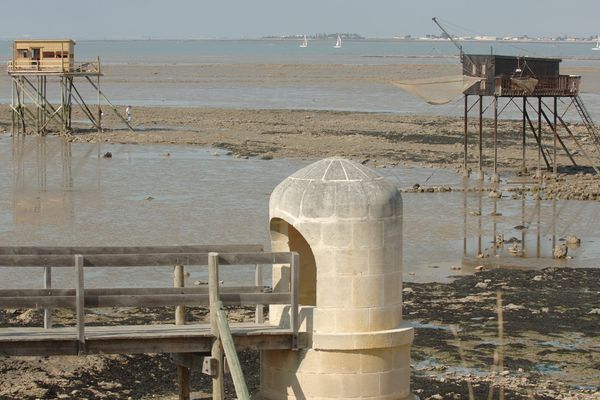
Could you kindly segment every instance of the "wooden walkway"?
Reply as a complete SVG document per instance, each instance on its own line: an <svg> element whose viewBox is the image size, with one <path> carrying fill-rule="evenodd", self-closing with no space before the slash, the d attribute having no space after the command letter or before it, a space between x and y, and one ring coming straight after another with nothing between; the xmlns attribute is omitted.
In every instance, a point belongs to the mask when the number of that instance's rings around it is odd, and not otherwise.
<svg viewBox="0 0 600 400"><path fill-rule="evenodd" d="M223 379L225 354L239 399L250 399L236 352L245 349L263 350L296 349L305 346L306 337L298 332L299 261L297 253L289 252L271 253L262 252L262 247L254 245L232 246L166 246L144 247L0 247L0 273L3 267L44 268L43 287L20 289L0 289L0 308L44 309L44 327L0 327L0 356L36 356L143 353L172 353L178 371L179 399L189 400L190 375L189 368L201 366L202 372L213 377L213 399L224 399ZM174 287L148 288L86 288L84 282L85 269L109 268L148 267L165 267L174 269ZM85 309L101 307L146 307L176 306L175 317L176 324L123 325L86 326ZM254 285L228 287L219 285L219 269L233 265L257 265L257 276ZM258 265L289 265L289 286L275 292L263 286ZM289 305L289 324L285 327L266 324L262 321L263 307L272 304ZM243 306L254 305L257 310L256 323L229 323L224 306ZM184 266L208 266L209 286L184 287ZM52 327L51 311L56 308L74 308L76 325L69 327ZM52 269L71 269L73 276L73 289L52 289ZM204 306L209 309L210 324L185 321L185 305Z"/></svg>
<svg viewBox="0 0 600 400"><path fill-rule="evenodd" d="M80 351L76 326L47 329L43 328L0 328L0 356L39 356L95 354L174 353L210 353L214 338L210 324L191 324L189 325L161 325L99 326L85 327L85 348ZM232 323L230 328L237 350L253 349L262 350L289 349L293 347L293 331L266 324L246 323Z"/></svg>

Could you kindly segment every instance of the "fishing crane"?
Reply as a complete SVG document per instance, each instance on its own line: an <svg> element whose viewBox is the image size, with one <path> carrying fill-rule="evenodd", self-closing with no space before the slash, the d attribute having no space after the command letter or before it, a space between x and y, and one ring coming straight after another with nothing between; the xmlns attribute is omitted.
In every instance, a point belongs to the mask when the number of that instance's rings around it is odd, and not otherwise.
<svg viewBox="0 0 600 400"><path fill-rule="evenodd" d="M437 17L433 17L432 20L441 30L455 46L459 49L460 55L460 60L462 64L464 53L461 45L456 41L453 38L446 30L438 21Z"/></svg>

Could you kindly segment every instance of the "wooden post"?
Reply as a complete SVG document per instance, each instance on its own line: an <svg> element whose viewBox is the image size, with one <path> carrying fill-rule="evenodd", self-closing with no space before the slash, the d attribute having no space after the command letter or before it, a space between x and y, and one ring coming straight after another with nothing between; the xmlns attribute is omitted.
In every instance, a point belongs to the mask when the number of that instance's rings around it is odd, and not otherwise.
<svg viewBox="0 0 600 400"><path fill-rule="evenodd" d="M221 301L217 301L213 307L217 322L219 333L232 377L237 397L240 400L250 400L250 395L243 374L238 356L235 347L225 312Z"/></svg>
<svg viewBox="0 0 600 400"><path fill-rule="evenodd" d="M45 308L44 311L44 328L49 330L52 326L52 309L50 308ZM44 289L51 289L51 267L44 267Z"/></svg>
<svg viewBox="0 0 600 400"><path fill-rule="evenodd" d="M85 353L85 325L84 302L84 272L83 268L84 264L84 260L82 255L74 255L76 279L76 321L77 325L78 351L79 355Z"/></svg>
<svg viewBox="0 0 600 400"><path fill-rule="evenodd" d="M465 94L464 101L464 149L463 172L463 177L469 177L468 166L468 96L469 95Z"/></svg>
<svg viewBox="0 0 600 400"><path fill-rule="evenodd" d="M541 164L542 152L542 136L541 113L541 106L542 108L541 101L542 103L541 97L538 96L538 166L537 177L541 180L543 175L541 171L542 166L541 168L542 162Z"/></svg>
<svg viewBox="0 0 600 400"><path fill-rule="evenodd" d="M494 145L493 143L494 148L493 169L492 181L498 183L499 179L497 168L497 158L498 152L497 147L498 125L498 96L494 96L494 131L493 136Z"/></svg>
<svg viewBox="0 0 600 400"><path fill-rule="evenodd" d="M558 138L557 129L557 98L558 97L554 96L553 100L553 113L554 117L553 124L553 174L556 179L557 176L557 142Z"/></svg>
<svg viewBox="0 0 600 400"><path fill-rule="evenodd" d="M526 113L527 102L526 97L523 97L523 106L522 110L523 114L522 125L522 168L521 172L525 173L527 172L526 163L526 125L527 111Z"/></svg>
<svg viewBox="0 0 600 400"><path fill-rule="evenodd" d="M224 400L224 357L219 330L217 318L218 311L219 293L218 253L210 252L208 256L209 282L209 294L210 314L211 332L215 338L211 350L211 357L217 360L217 369L216 373L212 378L212 388L213 392L212 397L215 400Z"/></svg>
<svg viewBox="0 0 600 400"><path fill-rule="evenodd" d="M292 252L292 256L290 268L291 268L291 288L290 286L291 294L290 323L293 334L292 341L292 350L298 350L298 337L299 323L298 319L299 307L299 282L300 278L299 267L300 266L299 259L299 254L296 252Z"/></svg>
<svg viewBox="0 0 600 400"><path fill-rule="evenodd" d="M479 174L478 179L483 180L484 179L483 166L483 113L483 96L479 94L479 141L478 146L479 144Z"/></svg>
<svg viewBox="0 0 600 400"><path fill-rule="evenodd" d="M255 323L260 324L264 323L264 305L257 303L255 311ZM258 264L255 267L255 284L258 288L263 286L263 282L262 265Z"/></svg>
<svg viewBox="0 0 600 400"><path fill-rule="evenodd" d="M98 133L102 133L102 114L101 107L100 86L100 58L98 55L97 59L98 65L97 86L97 108L98 106L97 113L98 125L97 129Z"/></svg>
<svg viewBox="0 0 600 400"><path fill-rule="evenodd" d="M179 395L179 400L190 400L190 369L181 365L177 365L177 380ZM176 265L174 268L174 288L182 288L185 286L184 269L184 265ZM175 325L185 325L185 305L177 305L175 311Z"/></svg>

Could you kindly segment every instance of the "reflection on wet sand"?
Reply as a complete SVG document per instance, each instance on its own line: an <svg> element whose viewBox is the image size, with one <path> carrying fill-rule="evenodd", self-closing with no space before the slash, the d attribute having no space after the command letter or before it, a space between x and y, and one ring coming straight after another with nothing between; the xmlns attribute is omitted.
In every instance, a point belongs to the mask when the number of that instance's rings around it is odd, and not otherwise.
<svg viewBox="0 0 600 400"><path fill-rule="evenodd" d="M597 206L596 202L545 200L541 200L537 193L544 189L539 184L535 187L531 199L526 196L525 184L521 185L521 193L508 199L493 195L493 191L500 191L499 187L484 188L482 181L476 191L468 191L469 182L465 180L463 195L463 264L469 269L478 266L526 267L571 266L583 266L582 262L598 259L598 251L594 236L588 238L584 251L576 252L580 247L580 240L576 235L595 234L588 229L590 225L589 219L595 220ZM573 260L587 253L584 260ZM588 224L581 223L588 218ZM574 258L571 253L577 254Z"/></svg>

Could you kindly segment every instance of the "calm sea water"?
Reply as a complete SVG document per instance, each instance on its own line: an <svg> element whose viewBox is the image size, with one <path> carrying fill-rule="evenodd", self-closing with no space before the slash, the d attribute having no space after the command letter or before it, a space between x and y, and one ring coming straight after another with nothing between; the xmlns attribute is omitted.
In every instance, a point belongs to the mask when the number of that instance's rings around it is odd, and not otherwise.
<svg viewBox="0 0 600 400"><path fill-rule="evenodd" d="M462 104L460 100L445 106L430 106L386 83L378 82L373 83L305 81L288 82L267 85L255 77L243 82L215 77L206 81L182 80L180 76L161 73L160 79L154 76L140 77L110 76L110 68L103 82L103 89L115 104L186 107L191 106L237 108L285 108L388 112L405 114L462 115ZM104 65L153 65L158 67L172 65L275 64L378 65L384 64L413 63L445 64L459 66L456 47L446 41L422 41L376 40L344 41L342 49L333 49L333 41L311 41L306 49L299 48L299 41L289 40L148 40L144 41L79 41L76 46L77 60L93 60L99 55ZM484 54L489 53L563 58L563 67L578 67L589 68L600 67L600 55L592 50L592 43L563 43L465 42L465 52ZM600 89L585 90L585 81L582 95L594 120L600 120ZM10 83L7 75L0 75L0 103L10 103ZM0 62L4 63L11 58L10 41L0 41ZM509 112L503 117L514 117Z"/></svg>

